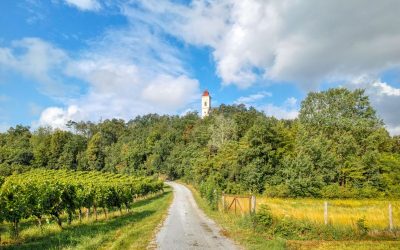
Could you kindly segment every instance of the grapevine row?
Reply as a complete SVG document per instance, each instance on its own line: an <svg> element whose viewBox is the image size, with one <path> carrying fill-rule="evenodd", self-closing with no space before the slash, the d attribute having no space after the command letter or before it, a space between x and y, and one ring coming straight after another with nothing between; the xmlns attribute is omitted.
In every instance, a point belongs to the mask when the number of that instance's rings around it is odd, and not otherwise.
<svg viewBox="0 0 400 250"><path fill-rule="evenodd" d="M0 221L5 220L11 223L14 235L18 236L18 230L19 223L23 218L36 217L40 226L43 216L52 216L57 222L60 227L62 227L62 221L60 217L64 211L68 216L68 222L71 222L75 213L78 212L80 220L82 217L82 209L86 208L88 212L92 207L97 219L97 209L102 207L105 212L108 209L118 209L121 211L122 207L128 209L135 198L157 192L163 190L163 182L151 178L139 177L108 173L77 171L36 169L22 174L9 176L5 179L0 189Z"/></svg>

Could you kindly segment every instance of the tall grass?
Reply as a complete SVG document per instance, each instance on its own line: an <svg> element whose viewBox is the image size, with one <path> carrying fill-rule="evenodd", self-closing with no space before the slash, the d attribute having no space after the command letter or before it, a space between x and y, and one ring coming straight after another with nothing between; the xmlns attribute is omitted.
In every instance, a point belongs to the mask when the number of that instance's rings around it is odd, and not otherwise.
<svg viewBox="0 0 400 250"><path fill-rule="evenodd" d="M356 229L358 220L364 218L367 227L371 229L382 230L387 229L389 225L388 208L389 201L392 205L393 209L393 219L395 227L400 228L400 201L361 200L328 200L328 215L329 223L336 226L349 226ZM283 199L273 198L257 197L257 205L265 204L269 206L273 215L283 218L284 217L288 217L301 220L308 220L314 223L320 224L324 224L324 200L314 199Z"/></svg>

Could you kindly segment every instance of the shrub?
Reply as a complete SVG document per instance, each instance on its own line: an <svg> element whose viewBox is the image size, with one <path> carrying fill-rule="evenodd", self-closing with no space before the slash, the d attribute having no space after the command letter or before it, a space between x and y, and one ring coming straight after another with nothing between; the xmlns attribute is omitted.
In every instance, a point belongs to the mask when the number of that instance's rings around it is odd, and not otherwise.
<svg viewBox="0 0 400 250"><path fill-rule="evenodd" d="M361 218L357 220L356 224L358 233L362 236L366 236L368 233L369 229L366 225L365 222L365 218Z"/></svg>
<svg viewBox="0 0 400 250"><path fill-rule="evenodd" d="M200 193L202 197L206 199L208 203L213 210L217 210L218 208L218 188L216 184L210 179L207 180L207 181L200 184Z"/></svg>
<svg viewBox="0 0 400 250"><path fill-rule="evenodd" d="M358 190L358 197L361 198L377 198L383 195L381 193L374 187L367 185L362 188Z"/></svg>
<svg viewBox="0 0 400 250"><path fill-rule="evenodd" d="M262 204L257 212L254 216L254 221L255 227L261 228L264 229L270 227L273 223L273 217L270 209L267 205L263 204Z"/></svg>
<svg viewBox="0 0 400 250"><path fill-rule="evenodd" d="M304 221L299 221L288 218L284 218L278 221L275 227L274 232L275 235L280 236L287 239L309 239L311 234L313 234L313 229L315 232L316 228L311 223Z"/></svg>
<svg viewBox="0 0 400 250"><path fill-rule="evenodd" d="M348 198L355 197L356 195L356 190L350 187L344 187L340 186L337 184L333 184L325 186L324 186L321 191L321 196L325 198L331 198L329 199L340 198Z"/></svg>
<svg viewBox="0 0 400 250"><path fill-rule="evenodd" d="M281 184L273 186L267 184L266 186L265 184L265 189L264 194L270 197L289 197L290 195L290 191L288 185L284 184Z"/></svg>

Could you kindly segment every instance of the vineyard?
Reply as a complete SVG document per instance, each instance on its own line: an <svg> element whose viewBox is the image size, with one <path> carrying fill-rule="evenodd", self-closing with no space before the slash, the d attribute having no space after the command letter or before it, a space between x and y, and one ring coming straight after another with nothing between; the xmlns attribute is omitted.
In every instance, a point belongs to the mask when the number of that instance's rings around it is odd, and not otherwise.
<svg viewBox="0 0 400 250"><path fill-rule="evenodd" d="M4 179L0 179L1 188L0 191L0 221L5 220L11 224L11 234L18 238L19 228L19 224L22 219L33 217L37 219L39 227L42 223L42 219L46 216L53 218L61 228L62 226L61 214L66 214L68 223L71 223L73 219L77 217L81 220L83 215L84 207L87 214L92 210L97 219L97 209L100 208L107 214L107 210L117 209L121 211L124 208L128 210L134 199L163 190L163 183L152 178L138 177L109 173L78 171L36 169L19 175L13 175Z"/></svg>

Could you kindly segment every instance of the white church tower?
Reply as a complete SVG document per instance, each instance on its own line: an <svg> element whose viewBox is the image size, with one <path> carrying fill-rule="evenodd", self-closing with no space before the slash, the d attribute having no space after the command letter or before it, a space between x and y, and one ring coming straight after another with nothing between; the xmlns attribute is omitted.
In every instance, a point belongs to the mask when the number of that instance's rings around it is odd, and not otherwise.
<svg viewBox="0 0 400 250"><path fill-rule="evenodd" d="M211 109L211 96L210 96L208 91L206 89L203 93L202 98L202 118L208 116Z"/></svg>

